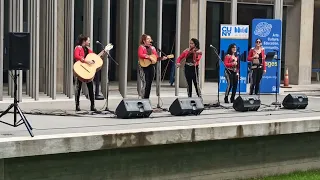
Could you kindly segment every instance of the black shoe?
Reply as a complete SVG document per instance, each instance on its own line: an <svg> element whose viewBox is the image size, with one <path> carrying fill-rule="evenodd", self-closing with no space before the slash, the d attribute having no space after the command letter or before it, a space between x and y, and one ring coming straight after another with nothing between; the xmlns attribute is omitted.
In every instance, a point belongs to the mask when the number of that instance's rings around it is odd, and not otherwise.
<svg viewBox="0 0 320 180"><path fill-rule="evenodd" d="M224 101L225 103L229 103L228 98L229 97L225 96Z"/></svg>
<svg viewBox="0 0 320 180"><path fill-rule="evenodd" d="M234 101L234 97L231 97L230 100L231 103L235 102Z"/></svg>
<svg viewBox="0 0 320 180"><path fill-rule="evenodd" d="M95 100L104 100L104 96L98 94L96 95L95 96Z"/></svg>
<svg viewBox="0 0 320 180"><path fill-rule="evenodd" d="M92 111L96 112L97 111L95 107L96 106L91 106L90 109L90 111Z"/></svg>
<svg viewBox="0 0 320 180"><path fill-rule="evenodd" d="M81 111L81 110L79 106L80 105L76 105L76 111Z"/></svg>

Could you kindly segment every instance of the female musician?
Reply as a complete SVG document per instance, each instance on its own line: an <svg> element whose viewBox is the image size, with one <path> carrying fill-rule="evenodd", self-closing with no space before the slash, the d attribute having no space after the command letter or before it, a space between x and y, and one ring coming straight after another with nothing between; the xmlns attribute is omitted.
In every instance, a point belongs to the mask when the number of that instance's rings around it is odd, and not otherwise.
<svg viewBox="0 0 320 180"><path fill-rule="evenodd" d="M199 88L198 82L199 74L199 63L202 56L202 51L201 53L199 41L200 40L193 38L189 41L189 48L185 49L182 53L177 59L177 67L181 67L181 63L180 65L182 59L185 59L185 75L187 82L188 86L187 90L188 94L188 97L192 97L192 81L193 81L198 97L201 97L201 92Z"/></svg>
<svg viewBox="0 0 320 180"><path fill-rule="evenodd" d="M266 73L265 54L264 48L262 46L262 40L260 39L256 39L255 43L255 47L251 48L248 55L248 61L252 63L251 70L251 78L250 95L252 95L254 90L254 92L257 96L260 92L260 82L264 73Z"/></svg>
<svg viewBox="0 0 320 180"><path fill-rule="evenodd" d="M224 63L226 68L225 71L225 75L228 85L226 89L224 101L226 102L224 103L229 103L228 98L231 88L232 90L232 94L230 100L230 101L232 104L235 98L237 88L239 77L239 63L240 63L239 59L236 55L237 47L236 49L236 44L230 44L227 51L227 54L224 59Z"/></svg>
<svg viewBox="0 0 320 180"><path fill-rule="evenodd" d="M138 58L140 59L144 59L145 61L149 61L151 57L149 56L153 55L158 59L159 57L156 48L151 44L152 42L151 36L147 35L148 34L143 34L140 39L140 45L138 49ZM147 67L141 67L143 71L143 73L141 79L144 89L143 98L145 99L149 99L151 90L152 82L154 78L155 74L155 66L152 64L151 64ZM164 60L168 58L167 57L163 57L160 59Z"/></svg>
<svg viewBox="0 0 320 180"><path fill-rule="evenodd" d="M88 36L80 35L79 36L77 41L77 45L74 50L74 60L77 61L81 61L88 64L93 64L93 62L91 61L85 60L85 58L89 53L93 53L93 52L89 46L90 46L90 39ZM78 79L77 78L76 87L75 97L76 105L76 111L81 111L79 101L82 84L82 82ZM86 83L88 84L87 85L89 93L89 97L91 102L91 106L90 110L92 111L96 111L94 99L93 86L93 82L91 81Z"/></svg>

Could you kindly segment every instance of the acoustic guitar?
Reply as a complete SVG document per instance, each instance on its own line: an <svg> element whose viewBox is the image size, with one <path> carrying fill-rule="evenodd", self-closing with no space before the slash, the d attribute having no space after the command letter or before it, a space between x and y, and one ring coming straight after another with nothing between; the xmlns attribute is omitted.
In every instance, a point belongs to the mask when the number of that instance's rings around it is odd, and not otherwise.
<svg viewBox="0 0 320 180"><path fill-rule="evenodd" d="M89 64L84 62L78 61L75 64L74 62L73 70L75 75L80 81L84 82L88 82L92 81L97 71L101 69L103 64L103 61L101 57L105 54L105 50L109 51L110 50L114 47L113 46L112 44L108 44L106 48L98 54L92 53L90 53L86 56L85 61L92 61L93 63L94 64Z"/></svg>
<svg viewBox="0 0 320 180"><path fill-rule="evenodd" d="M147 67L152 64L156 64L157 60L157 57L153 54L151 55L149 55L149 59L143 59L139 58L139 65L142 67ZM165 56L169 59L174 58L174 55L172 54Z"/></svg>

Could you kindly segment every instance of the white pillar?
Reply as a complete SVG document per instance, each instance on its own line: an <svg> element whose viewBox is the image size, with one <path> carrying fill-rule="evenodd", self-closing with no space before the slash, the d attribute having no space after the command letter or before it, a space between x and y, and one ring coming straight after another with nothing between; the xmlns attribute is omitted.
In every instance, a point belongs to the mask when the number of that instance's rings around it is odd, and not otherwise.
<svg viewBox="0 0 320 180"><path fill-rule="evenodd" d="M282 20L283 16L283 0L276 0L274 4L274 19L278 19Z"/></svg>
<svg viewBox="0 0 320 180"><path fill-rule="evenodd" d="M74 20L75 0L64 0L65 5L64 6L64 18L65 22L64 26L65 30L64 47L65 47L64 56L64 65L65 65L64 69L65 75L66 73L64 80L64 92L70 99L73 98L74 87L73 86L73 61L74 41Z"/></svg>
<svg viewBox="0 0 320 180"><path fill-rule="evenodd" d="M236 25L237 23L237 6L238 0L231 0L231 15L230 13L231 20L231 24Z"/></svg>
<svg viewBox="0 0 320 180"><path fill-rule="evenodd" d="M201 45L202 55L202 59L200 60L199 77L200 88L202 89L204 87L205 77L205 58L206 34L206 12L207 0L199 0L198 4L199 8L198 13L198 35L199 41Z"/></svg>
<svg viewBox="0 0 320 180"><path fill-rule="evenodd" d="M119 0L119 5L120 3L119 10L120 8L119 27L120 31L118 32L120 33L119 40L119 46L118 46L121 50L119 54L119 89L121 94L123 98L126 98L127 92L127 80L128 60L128 48L129 18L129 0Z"/></svg>
<svg viewBox="0 0 320 180"><path fill-rule="evenodd" d="M162 46L162 18L163 4L163 0L158 0L157 9L157 25L158 23L157 32L157 42L158 40L157 46L160 50ZM161 107L160 103L161 103L160 95L161 87L161 74L162 76L161 69L161 61L158 61L156 68L157 70L156 84L157 83L156 93L158 97L157 109ZM163 56L162 55L160 51L159 53L159 57Z"/></svg>
<svg viewBox="0 0 320 180"><path fill-rule="evenodd" d="M140 36L145 33L145 10L146 10L145 8L146 0L140 0L140 7L139 24L139 34ZM137 65L137 88L138 96L140 97L142 96L141 92L142 86L140 76L140 71L141 69L138 63Z"/></svg>
<svg viewBox="0 0 320 180"><path fill-rule="evenodd" d="M178 58L180 54L180 50L181 32L181 14L182 0L177 0L176 18L176 32L175 49L175 58ZM175 71L175 96L179 96L179 68L176 68Z"/></svg>
<svg viewBox="0 0 320 180"><path fill-rule="evenodd" d="M111 21L110 19L111 11L110 0L103 0L102 3L102 42L106 44L109 43L110 43L110 25ZM109 92L109 78L108 74L109 70L109 65L110 61L107 55L104 58L104 62L101 75L101 81L102 79L101 85L101 89L102 93L106 99L107 100L108 100ZM106 107L108 107L108 101L106 101Z"/></svg>
<svg viewBox="0 0 320 180"><path fill-rule="evenodd" d="M2 46L3 48L4 46L3 42L4 38L4 1L2 0L0 2L0 101L4 100L3 99L3 66L4 58L3 54L4 54Z"/></svg>
<svg viewBox="0 0 320 180"><path fill-rule="evenodd" d="M313 35L314 9L314 0L294 0L294 6L288 7L287 16L286 41L286 52L285 65L289 70L289 79L291 84L304 85L311 84L312 57Z"/></svg>

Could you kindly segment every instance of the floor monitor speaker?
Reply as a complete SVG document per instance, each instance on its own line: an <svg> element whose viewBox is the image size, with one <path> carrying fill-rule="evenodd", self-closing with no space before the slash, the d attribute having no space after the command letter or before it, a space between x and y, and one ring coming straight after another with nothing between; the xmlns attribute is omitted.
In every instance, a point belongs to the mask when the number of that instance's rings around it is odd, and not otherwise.
<svg viewBox="0 0 320 180"><path fill-rule="evenodd" d="M308 97L304 94L288 94L284 99L282 103L283 107L286 109L305 109L308 105Z"/></svg>
<svg viewBox="0 0 320 180"><path fill-rule="evenodd" d="M119 118L125 119L134 118L145 118L150 116L153 111L151 104L149 99L123 99L119 104L117 108L116 109L115 113L118 119Z"/></svg>
<svg viewBox="0 0 320 180"><path fill-rule="evenodd" d="M199 115L204 110L204 106L202 100L203 99L196 97L198 98L177 98L171 105L169 109L170 114L175 116L192 115Z"/></svg>
<svg viewBox="0 0 320 180"><path fill-rule="evenodd" d="M258 96L239 96L234 100L233 104L233 108L237 111L241 112L252 111L256 111L260 108L261 102Z"/></svg>

